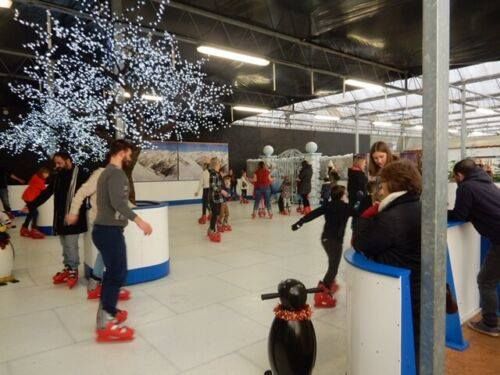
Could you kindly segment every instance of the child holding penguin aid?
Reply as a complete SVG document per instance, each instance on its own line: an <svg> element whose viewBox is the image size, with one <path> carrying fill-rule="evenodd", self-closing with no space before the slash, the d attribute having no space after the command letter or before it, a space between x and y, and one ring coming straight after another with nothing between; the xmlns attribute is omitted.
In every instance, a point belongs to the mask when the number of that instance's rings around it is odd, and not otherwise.
<svg viewBox="0 0 500 375"><path fill-rule="evenodd" d="M325 223L321 239L322 244L328 258L328 269L322 281L318 282L318 287L323 290L314 295L315 307L332 308L336 306L336 301L334 294L338 291L339 287L335 280L338 271L343 249L343 241L346 227L349 217L357 215L356 211L343 199L346 191L345 187L340 185L332 186L331 193L331 200L325 204L308 213L292 226L293 231L300 229L302 225L315 219L321 216L325 216Z"/></svg>

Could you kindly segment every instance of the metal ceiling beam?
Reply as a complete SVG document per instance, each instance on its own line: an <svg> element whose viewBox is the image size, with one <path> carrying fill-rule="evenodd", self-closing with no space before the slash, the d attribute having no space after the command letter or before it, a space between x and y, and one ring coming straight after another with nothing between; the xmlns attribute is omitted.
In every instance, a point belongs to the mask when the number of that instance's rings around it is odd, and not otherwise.
<svg viewBox="0 0 500 375"><path fill-rule="evenodd" d="M69 8L63 6L57 5L41 0L15 0L17 3L34 6L47 10L53 10L65 14L90 20L93 19L88 14ZM276 64L286 66L297 69L329 76L341 79L345 79L349 77L331 71L311 66L308 66L285 60L272 58L266 58ZM176 33L175 35L176 39L182 42L195 45L206 44L214 44ZM163 36L162 33L145 26L141 26L145 32L150 32L154 35L159 36ZM390 89L401 90L399 87L395 87L390 85L384 84L384 86Z"/></svg>
<svg viewBox="0 0 500 375"><path fill-rule="evenodd" d="M408 71L392 66L376 62L345 53L337 50L314 43L273 30L260 26L234 19L229 17L214 13L210 11L175 1L170 1L166 6L198 15L200 16L229 24L238 27L256 32L306 47L319 50L340 57L383 69L389 71L405 74Z"/></svg>

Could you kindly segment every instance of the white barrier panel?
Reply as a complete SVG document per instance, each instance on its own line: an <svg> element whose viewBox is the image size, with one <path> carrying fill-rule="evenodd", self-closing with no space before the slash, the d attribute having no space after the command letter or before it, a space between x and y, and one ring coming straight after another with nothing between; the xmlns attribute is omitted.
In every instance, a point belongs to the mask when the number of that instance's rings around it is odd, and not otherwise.
<svg viewBox="0 0 500 375"><path fill-rule="evenodd" d="M127 259L128 267L127 284L134 284L154 280L166 276L170 271L169 252L168 209L168 204L164 203L148 202L138 202L139 207L134 209L135 212L152 225L153 229L152 235L146 237L143 233L135 224L131 223L127 226L124 233L127 246ZM85 234L84 241L85 265L86 275L89 275L94 265L95 259L97 255L97 250L93 244L90 231Z"/></svg>
<svg viewBox="0 0 500 375"><path fill-rule="evenodd" d="M480 308L479 303L479 293L476 279L480 269L481 247L481 238L478 232L474 228L471 223L461 223L458 225L449 224L447 242L454 282L461 323L468 320L477 314Z"/></svg>
<svg viewBox="0 0 500 375"><path fill-rule="evenodd" d="M348 375L380 374L389 375L410 374L411 372L402 371L402 355L407 355L403 349L402 321L403 317L402 277L388 276L383 269L388 267L368 261L363 255L348 249L345 256L347 263L346 275L347 295L348 345ZM411 341L414 336L411 332ZM411 308L409 317L411 321Z"/></svg>

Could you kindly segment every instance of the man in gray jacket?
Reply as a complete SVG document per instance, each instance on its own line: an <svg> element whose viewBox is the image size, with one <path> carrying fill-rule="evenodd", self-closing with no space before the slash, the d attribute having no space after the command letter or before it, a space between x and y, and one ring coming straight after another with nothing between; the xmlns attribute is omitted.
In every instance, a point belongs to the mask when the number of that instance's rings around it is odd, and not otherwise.
<svg viewBox="0 0 500 375"><path fill-rule="evenodd" d="M129 195L129 180L122 169L131 163L132 145L123 140L117 140L110 146L110 162L100 176L97 185L97 213L92 234L93 241L102 256L106 270L103 280L100 304L97 317L97 341L125 341L133 339L134 329L120 325L127 319L127 312L116 308L120 289L126 280L127 270L126 244L123 232L129 220L135 222L145 235L149 235L153 232L150 224L141 219L128 205Z"/></svg>

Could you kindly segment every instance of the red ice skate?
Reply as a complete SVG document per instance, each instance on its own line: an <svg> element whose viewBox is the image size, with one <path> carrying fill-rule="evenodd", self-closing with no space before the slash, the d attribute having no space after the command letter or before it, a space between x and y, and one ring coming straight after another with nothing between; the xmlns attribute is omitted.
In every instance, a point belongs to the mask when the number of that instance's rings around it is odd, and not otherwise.
<svg viewBox="0 0 500 375"><path fill-rule="evenodd" d="M45 238L45 234L38 230L38 229L35 228L30 231L30 237L34 239L43 239Z"/></svg>
<svg viewBox="0 0 500 375"><path fill-rule="evenodd" d="M78 282L79 277L78 272L78 270L76 270L70 269L68 272L68 276L66 282L69 288L72 289Z"/></svg>
<svg viewBox="0 0 500 375"><path fill-rule="evenodd" d="M335 298L335 297L332 296L331 291L322 283L324 282L319 282L317 287L322 289L322 291L320 292L315 293L314 300L314 304L316 308L333 308L335 307L337 302Z"/></svg>
<svg viewBox="0 0 500 375"><path fill-rule="evenodd" d="M207 217L208 216L204 215L202 216L198 219L198 223L204 225L202 224L206 224L207 220Z"/></svg>
<svg viewBox="0 0 500 375"><path fill-rule="evenodd" d="M232 231L232 229L231 225L227 224L226 224L222 226L224 232L225 231Z"/></svg>
<svg viewBox="0 0 500 375"><path fill-rule="evenodd" d="M59 284L66 283L68 279L70 269L69 267L65 267L61 272L56 273L53 277L53 283L55 284Z"/></svg>
<svg viewBox="0 0 500 375"><path fill-rule="evenodd" d="M221 236L219 232L209 232L208 236L211 242L213 242L217 243L221 242Z"/></svg>
<svg viewBox="0 0 500 375"><path fill-rule="evenodd" d="M22 228L21 226L20 232L20 236L23 237L31 237L31 230L30 232L29 228L23 226Z"/></svg>
<svg viewBox="0 0 500 375"><path fill-rule="evenodd" d="M130 341L134 339L134 330L129 327L120 325L118 321L114 320L106 323L105 328L99 329L96 330L97 338L97 342L109 342L126 341Z"/></svg>

